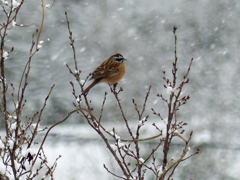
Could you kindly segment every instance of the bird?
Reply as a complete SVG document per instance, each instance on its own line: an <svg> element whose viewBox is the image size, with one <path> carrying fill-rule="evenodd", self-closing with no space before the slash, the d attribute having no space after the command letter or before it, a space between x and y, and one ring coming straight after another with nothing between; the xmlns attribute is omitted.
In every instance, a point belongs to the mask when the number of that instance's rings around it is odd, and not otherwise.
<svg viewBox="0 0 240 180"><path fill-rule="evenodd" d="M112 55L99 66L91 73L90 72L91 78L88 80L94 80L82 93L82 95L87 93L92 87L99 83L105 82L112 85L112 84L115 85L123 78L126 72L126 67L125 63L126 59L119 53L117 53Z"/></svg>

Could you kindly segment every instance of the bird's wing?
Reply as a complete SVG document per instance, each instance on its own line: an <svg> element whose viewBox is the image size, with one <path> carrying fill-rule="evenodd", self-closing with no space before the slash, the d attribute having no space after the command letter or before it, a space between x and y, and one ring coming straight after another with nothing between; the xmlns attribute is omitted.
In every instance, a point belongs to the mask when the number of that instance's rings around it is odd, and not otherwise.
<svg viewBox="0 0 240 180"><path fill-rule="evenodd" d="M91 79L95 79L102 78L106 77L111 76L119 72L118 64L113 64L115 63L108 64L105 60L101 65L92 72L92 76Z"/></svg>

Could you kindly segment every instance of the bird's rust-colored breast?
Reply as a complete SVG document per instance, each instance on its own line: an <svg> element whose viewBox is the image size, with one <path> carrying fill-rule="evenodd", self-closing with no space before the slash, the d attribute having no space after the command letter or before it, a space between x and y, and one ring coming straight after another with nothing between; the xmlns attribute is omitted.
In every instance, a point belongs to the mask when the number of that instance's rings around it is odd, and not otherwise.
<svg viewBox="0 0 240 180"><path fill-rule="evenodd" d="M119 82L124 76L126 72L126 65L123 63L118 63L116 61L112 67L113 68L116 70L115 73L114 73L111 75L102 79L101 82L105 82L111 84L115 84Z"/></svg>

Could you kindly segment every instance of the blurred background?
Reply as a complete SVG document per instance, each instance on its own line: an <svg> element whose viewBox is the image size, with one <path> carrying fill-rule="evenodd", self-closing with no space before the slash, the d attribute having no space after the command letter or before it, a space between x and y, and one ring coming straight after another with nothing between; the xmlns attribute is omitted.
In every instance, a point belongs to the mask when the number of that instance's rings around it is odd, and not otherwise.
<svg viewBox="0 0 240 180"><path fill-rule="evenodd" d="M126 76L118 83L124 90L120 95L127 118L137 125L138 117L131 100L133 97L141 109L148 87L152 86L145 114L150 116L150 127L152 122L163 123L152 114L151 107L161 113L163 117L167 117L167 106L155 95L159 93L167 97L166 91L163 87L162 71L165 70L168 78L172 79L171 69L174 58L174 37L172 31L173 26L178 27L177 31L178 41L177 49L178 57L178 83L180 83L187 70L190 60L194 59L190 74L190 83L185 86L183 95L190 95L191 99L187 104L181 107L178 116L178 120L187 122L185 138L190 131L194 131L191 147L193 153L196 147L200 147L201 153L186 161L178 167L173 179L238 179L240 175L240 142L239 100L240 70L239 52L240 40L240 1L234 0L197 0L193 1L187 0L147 0L118 0L114 1L108 0L97 1L93 0L57 0L51 10L45 10L45 22L40 40L50 39L50 42L45 42L39 52L34 56L31 68L29 83L25 97L28 100L25 107L24 116L32 116L35 112L40 110L52 84L56 84L45 109L42 122L43 126L59 121L65 117L69 111L75 110L71 102L75 102L69 82L75 80L66 67L66 63L74 70L73 54L70 44L65 14L67 10L75 44L78 66L82 71L81 78L85 79L87 75L111 55L118 52L128 59ZM109 167L118 171L115 163L102 141L97 138L97 134L89 128L84 119L74 114L62 125L56 128L46 144L46 154L50 156L49 160L53 162L59 153L63 155L59 160L55 175L56 179L115 179L107 173L102 164L106 163ZM29 56L29 51L31 44L31 37L37 26L24 27L16 27L8 32L5 49L9 51L13 45L14 49L6 63L6 78L8 83L13 83L15 87L18 87L22 72ZM116 102L107 84L100 84L92 89L88 95L95 113L99 115L105 91L109 92L106 103L102 122L111 129L117 125L124 126ZM26 1L22 7L16 21L18 25L35 23L40 25L42 16L41 1ZM173 146L171 155L176 157L175 148L179 152L183 151L181 146ZM8 107L14 108L9 90ZM2 11L0 17L1 23L6 20ZM151 150L151 146L146 144L145 149ZM45 5L52 2L45 0ZM81 93L76 83L76 90ZM119 134L125 134L123 129Z"/></svg>

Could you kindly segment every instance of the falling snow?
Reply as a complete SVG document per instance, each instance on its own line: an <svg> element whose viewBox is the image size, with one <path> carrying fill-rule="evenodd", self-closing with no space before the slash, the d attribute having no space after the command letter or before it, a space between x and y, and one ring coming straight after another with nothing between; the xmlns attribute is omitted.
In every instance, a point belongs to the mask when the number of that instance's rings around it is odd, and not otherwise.
<svg viewBox="0 0 240 180"><path fill-rule="evenodd" d="M191 95L191 100L179 110L178 121L187 121L186 137L193 129L193 133L191 151L197 146L205 145L196 162L192 159L193 164L189 163L183 168L179 168L176 175L193 173L193 179L220 179L224 177L231 179L238 179L240 175L239 169L240 163L239 149L240 115L239 90L240 80L239 42L236 37L240 36L239 26L240 10L240 1L208 1L202 0L196 1L132 0L130 1L108 1L106 6L101 3L74 1L65 6L64 1L60 1L47 11L43 28L41 39L51 38L51 42L46 42L43 47L33 59L31 66L31 80L27 87L25 97L28 101L24 107L30 115L38 111L49 91L50 84L56 84L42 116L44 123L54 123L73 109L72 102L76 102L69 81L74 81L65 65L74 68L73 54L69 42L65 17L65 10L68 14L75 43L77 64L81 72L81 79L85 79L92 71L112 54L118 52L123 54L128 60L126 64L127 70L124 80L119 82L117 88L122 86L124 90L120 95L123 108L130 120L136 120L133 128L138 125L137 116L130 100L135 97L140 106L146 95L146 87L152 85L151 91L145 113L152 119L151 107L162 113L162 117L167 117L166 104L156 94L162 94L167 98L173 91L169 85L167 89L163 88L162 70L165 70L167 78L172 79L172 65L174 58L174 38L172 32L172 27L177 25L178 45L178 57L177 86L182 81L191 58L194 59L192 68L189 74L190 82L186 85L185 94ZM91 129L85 130L81 128L85 122L77 116L72 117L64 124L69 128L68 122L78 126L72 131L68 131L66 138L71 133L75 139L70 142L58 138L54 139L54 146L50 142L46 144L47 152L53 160L57 152L63 154L63 160L60 159L56 170L58 179L64 178L95 179L109 179L109 176L102 167L103 162L112 164L111 160L107 162L108 152L102 142L97 143L88 139L84 143L80 142L81 138L90 138ZM16 46L5 65L8 71L7 81L16 87L22 74L22 70L25 65L32 39L32 29L15 27L9 30L3 55L4 59L8 59L11 46ZM121 122L120 128L124 126L114 98L111 94L107 84L98 84L89 92L88 96L92 101L91 105L98 115L105 91L109 92L103 114L102 123L112 127ZM26 25L30 22L36 22L35 17L40 17L39 2L31 1L26 1L26 5L18 14L20 26ZM17 8L20 4L17 0L7 1L1 0L3 4L12 4L13 8ZM76 162L86 173L80 174L72 162ZM58 129L59 137L68 130L64 129ZM75 84L77 97L81 92L80 88ZM161 126L168 122L165 118L165 123L159 120L157 125ZM145 135L155 135L151 128ZM161 138L166 136L166 130L162 126L163 132ZM11 148L14 141L9 140L8 144ZM11 112L15 111L15 106L10 106ZM119 131L119 138L126 134ZM0 166L0 171L4 170L4 165ZM67 167L71 175L64 171ZM148 123L149 119L141 128L144 128ZM92 82L87 81L84 87ZM43 45L39 42L38 49ZM231 137L231 144L229 145L229 137ZM12 22L9 27L16 25ZM86 81L82 80L81 85Z"/></svg>

